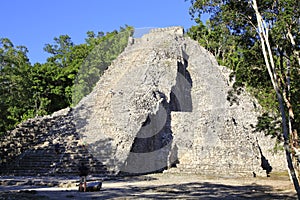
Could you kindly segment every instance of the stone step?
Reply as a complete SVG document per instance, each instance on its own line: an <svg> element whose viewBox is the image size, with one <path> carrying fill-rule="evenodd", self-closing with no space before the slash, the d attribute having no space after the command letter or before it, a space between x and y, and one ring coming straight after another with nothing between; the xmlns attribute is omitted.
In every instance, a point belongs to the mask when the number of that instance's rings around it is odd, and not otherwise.
<svg viewBox="0 0 300 200"><path fill-rule="evenodd" d="M10 175L20 175L24 176L29 175L38 175L36 174L43 175L65 174L68 175L77 175L78 173L78 167L70 167L60 168L50 167L46 167L40 166L42 167L34 167L28 168L24 167L20 168L11 168L7 170L2 170L2 174L3 173ZM95 175L97 174L101 175L102 174L108 174L104 167L100 166L102 167L93 166L95 167L90 167L90 173Z"/></svg>
<svg viewBox="0 0 300 200"><path fill-rule="evenodd" d="M91 156L86 149L79 145L80 136L76 133L72 115L60 115L58 116L31 119L23 123L18 125L16 129L7 133L8 134L0 138L0 155L1 159L0 161L1 169L0 174L33 175L39 174L42 175L68 174L73 175L78 173L78 164L82 162L89 166L92 172L98 174L108 174L104 164ZM100 158L104 160L109 160L109 155L104 155ZM55 151L57 147L58 142L58 153Z"/></svg>
<svg viewBox="0 0 300 200"><path fill-rule="evenodd" d="M35 171L35 173L47 173L51 172L60 173L77 174L77 165L79 165L75 163L83 162L87 163L95 173L99 173L101 174L106 173L105 166L97 161L93 159L93 157L89 155L83 157L82 154L74 153L66 153L56 154L51 151L47 150L38 150L34 151L30 151L23 155L21 159L20 158L16 159L14 163L9 166L10 170L6 170L6 172L10 172L10 174L32 174L32 171ZM68 170L61 170L65 168L68 168ZM70 160L77 160L75 161L70 162Z"/></svg>

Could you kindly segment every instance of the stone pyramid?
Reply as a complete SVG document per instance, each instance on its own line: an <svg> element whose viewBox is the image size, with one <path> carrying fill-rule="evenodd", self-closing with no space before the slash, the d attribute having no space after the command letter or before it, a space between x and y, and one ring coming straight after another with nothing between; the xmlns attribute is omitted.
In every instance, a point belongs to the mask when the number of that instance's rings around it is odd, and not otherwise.
<svg viewBox="0 0 300 200"><path fill-rule="evenodd" d="M128 46L103 75L91 94L84 98L74 110L74 114L78 127L77 131L81 133L86 143L90 144L90 151L98 159L110 157L107 161L102 160L108 168L116 173L142 174L164 170L175 167L169 171L211 174L241 174L245 175L262 174L263 170L261 164L263 158L275 170L285 170L283 154L272 154L275 141L261 133L253 132L253 128L256 124L260 109L258 102L244 91L237 98L235 103L228 100L228 93L232 88L233 83L229 79L230 71L219 65L213 56L196 42L185 36L181 27L170 27L159 29L153 29L147 34L140 38L130 38ZM110 141L103 145L103 141Z"/></svg>
<svg viewBox="0 0 300 200"><path fill-rule="evenodd" d="M285 170L285 159L282 152L275 154L273 150L276 141L254 130L261 109L257 101L244 91L236 97L235 101L229 101L228 92L232 90L232 82L229 78L230 71L219 65L213 56L196 42L185 36L182 27L169 27L152 30L140 38L130 38L127 46L123 53L118 57L104 73L91 93L82 99L76 107L59 112L54 115L40 119L33 119L9 133L11 136L1 140L1 159L2 173L13 174L14 170L25 168L20 162L30 151L35 156L33 149L40 147L47 152L54 148L53 138L60 137L62 157L50 159L49 163L39 173L48 174L54 170L61 172L76 173L76 165L84 157L86 163L93 165L93 173L130 174L144 174L156 172L171 172L245 176L263 175L265 170L272 167L273 171L280 171ZM33 171L38 171L38 160L30 166ZM31 139L38 136L39 140ZM18 147L13 151L11 147Z"/></svg>

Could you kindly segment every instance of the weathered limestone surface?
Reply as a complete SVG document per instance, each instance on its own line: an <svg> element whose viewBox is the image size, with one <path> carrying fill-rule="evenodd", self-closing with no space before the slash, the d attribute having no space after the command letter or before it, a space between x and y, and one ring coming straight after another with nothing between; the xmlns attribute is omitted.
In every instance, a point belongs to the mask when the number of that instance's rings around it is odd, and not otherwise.
<svg viewBox="0 0 300 200"><path fill-rule="evenodd" d="M238 104L231 104L227 99L227 94L232 88L226 68L219 66L213 56L194 41L184 36L181 27L173 27L164 29L156 29L139 39L131 39L129 45L104 74L92 93L82 100L75 111L79 120L78 131L84 135L86 142L92 144L91 149L96 158L102 158L101 151L110 152L109 160L104 162L108 168L116 172L135 173L146 173L161 170L176 164L176 168L168 171L194 172L199 173L236 174L253 175L251 173L262 174L261 159L266 157L274 170L285 170L284 158L282 154L273 154L274 141L260 133L253 132L253 127L256 123L256 118L259 114L259 106L256 101L245 92L240 95ZM100 145L106 140L110 141L106 146Z"/></svg>
<svg viewBox="0 0 300 200"><path fill-rule="evenodd" d="M274 146L275 141L261 133L252 131L260 111L260 107L256 101L244 91L238 97L238 103L233 103L227 100L228 93L232 88L233 83L229 81L229 71L224 67L218 66L215 58L195 41L183 36L183 30L180 26L161 29L155 29L138 39L131 38L126 49L112 64L105 72L91 93L87 96L73 109L67 113L57 114L61 121L53 117L54 123L43 129L38 128L43 126L35 124L37 119L27 123L31 124L35 136L42 138L43 143L34 143L27 148L23 147L33 141L15 142L10 141L23 140L17 135L25 132L19 129L7 142L1 143L1 147L8 152L11 144L19 145L20 149L12 153L2 153L1 158L8 170L8 163L14 163L30 149L46 142L53 143L53 137L68 138L61 145L69 141L68 145L62 145L66 149L76 145L80 142L85 143L88 151L75 154L73 150L71 155L89 155L90 159L89 163L99 163L93 165L95 173L131 173L141 174L159 171L227 175L246 176L263 175L262 159L271 165L274 171L286 170L283 153L274 154L272 150ZM73 166L80 161L73 158ZM48 124L49 118L40 121ZM48 147L53 149L53 145L44 144ZM56 159L55 163L62 163ZM64 163L71 162L66 159Z"/></svg>

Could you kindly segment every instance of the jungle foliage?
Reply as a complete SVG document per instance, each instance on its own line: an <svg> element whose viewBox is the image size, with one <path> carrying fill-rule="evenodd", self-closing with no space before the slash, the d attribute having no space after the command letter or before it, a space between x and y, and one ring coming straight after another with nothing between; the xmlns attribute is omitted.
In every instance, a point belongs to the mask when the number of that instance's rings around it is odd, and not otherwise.
<svg viewBox="0 0 300 200"><path fill-rule="evenodd" d="M29 118L50 114L65 107L77 105L81 98L88 94L96 83L103 72L110 64L123 50L127 44L128 37L132 34L133 28L129 26L125 26L125 28L121 27L119 31L114 31L106 33L101 32L95 33L89 30L84 44L74 44L69 35L62 35L55 37L52 44L46 44L43 50L50 54L45 63L37 63L31 64L27 55L28 49L24 46L16 46L7 38L0 38L0 111L1 115L0 122L0 135L6 131L12 129L17 124Z"/></svg>
<svg viewBox="0 0 300 200"><path fill-rule="evenodd" d="M257 126L258 130L265 130L275 138L282 139L280 127L278 130L278 119L280 115L278 102L266 67L257 26L257 17L251 0L191 0L190 14L198 24L190 28L187 35L196 40L209 51L216 56L219 64L229 67L232 71L232 77L235 77L234 90L228 95L236 95L243 86L256 97L266 112L260 117ZM287 117L293 124L293 133L299 132L300 120L300 63L299 59L300 41L300 1L288 0L284 1L266 0L259 0L258 5L259 11L263 17L268 34L268 39L275 65L273 72L278 76L278 84L285 102L286 114L292 109L293 115ZM209 14L209 20L204 24L200 19L203 14Z"/></svg>

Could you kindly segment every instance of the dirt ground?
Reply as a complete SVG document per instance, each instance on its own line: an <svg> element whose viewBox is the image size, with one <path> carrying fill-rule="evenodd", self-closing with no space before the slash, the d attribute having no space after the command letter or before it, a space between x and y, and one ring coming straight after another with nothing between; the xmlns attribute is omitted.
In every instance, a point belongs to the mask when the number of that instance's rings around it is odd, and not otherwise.
<svg viewBox="0 0 300 200"><path fill-rule="evenodd" d="M297 199L293 186L288 177L284 175L267 177L245 178L226 178L204 177L199 175L177 174L153 174L153 175L130 177L120 177L116 179L104 180L100 191L96 192L78 192L78 188L73 180L65 181L55 187L44 186L40 187L20 184L0 185L0 200L5 199L26 199L30 200L41 199L68 199L145 199L232 199L276 199L280 200L287 199Z"/></svg>

